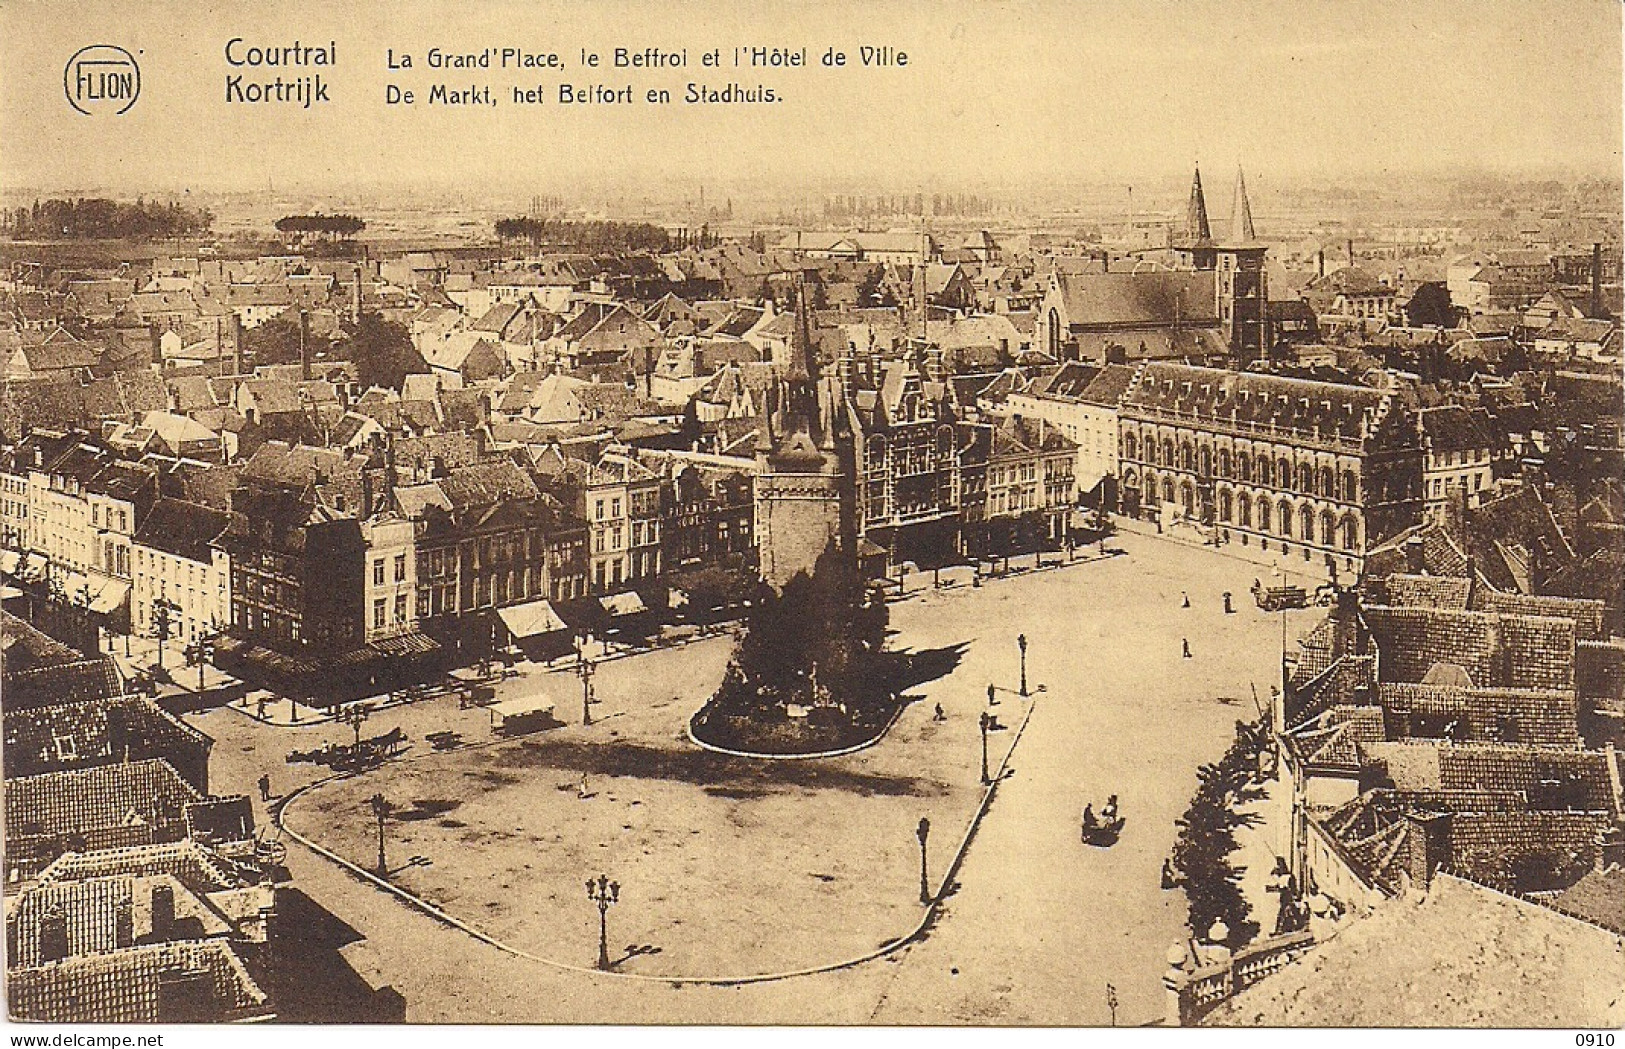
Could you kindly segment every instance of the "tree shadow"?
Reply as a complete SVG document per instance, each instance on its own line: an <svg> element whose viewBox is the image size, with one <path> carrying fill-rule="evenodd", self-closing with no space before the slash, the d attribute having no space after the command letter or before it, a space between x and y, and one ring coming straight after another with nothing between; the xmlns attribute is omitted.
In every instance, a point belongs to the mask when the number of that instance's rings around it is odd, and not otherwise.
<svg viewBox="0 0 1625 1049"><path fill-rule="evenodd" d="M699 749L665 749L627 741L606 742L555 739L525 741L515 748L491 753L492 762L508 768L549 767L596 775L686 782L726 796L760 795L784 788L815 790L843 790L862 795L931 797L943 795L949 787L941 782L913 776L889 776L861 772L818 761L779 761L742 758Z"/></svg>
<svg viewBox="0 0 1625 1049"><path fill-rule="evenodd" d="M897 663L894 669L894 691L901 693L926 683L949 675L957 668L974 639L941 647L897 653Z"/></svg>

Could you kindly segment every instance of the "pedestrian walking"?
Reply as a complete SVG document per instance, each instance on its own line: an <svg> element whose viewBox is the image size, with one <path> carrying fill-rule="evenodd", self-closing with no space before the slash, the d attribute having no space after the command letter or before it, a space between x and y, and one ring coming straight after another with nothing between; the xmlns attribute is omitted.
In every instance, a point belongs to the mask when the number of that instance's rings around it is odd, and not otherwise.
<svg viewBox="0 0 1625 1049"><path fill-rule="evenodd" d="M1187 609L1191 607L1190 600L1186 591L1182 591L1182 607Z"/></svg>
<svg viewBox="0 0 1625 1049"><path fill-rule="evenodd" d="M1182 639L1182 658L1192 658L1192 654L1188 639Z"/></svg>
<svg viewBox="0 0 1625 1049"><path fill-rule="evenodd" d="M262 802L268 802L271 796L271 781L268 773L260 775L257 783Z"/></svg>
<svg viewBox="0 0 1625 1049"><path fill-rule="evenodd" d="M1227 591L1222 594L1224 614L1233 614L1232 597L1232 593Z"/></svg>
<svg viewBox="0 0 1625 1049"><path fill-rule="evenodd" d="M587 774L583 772L578 789L578 798L585 799L589 796L589 787Z"/></svg>
<svg viewBox="0 0 1625 1049"><path fill-rule="evenodd" d="M946 720L946 714L940 702L937 702L934 708L933 720L939 722Z"/></svg>

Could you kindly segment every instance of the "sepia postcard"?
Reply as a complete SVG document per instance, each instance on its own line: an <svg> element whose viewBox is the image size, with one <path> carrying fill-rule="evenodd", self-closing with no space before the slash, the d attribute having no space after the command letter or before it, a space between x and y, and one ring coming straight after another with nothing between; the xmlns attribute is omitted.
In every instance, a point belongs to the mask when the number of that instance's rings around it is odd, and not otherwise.
<svg viewBox="0 0 1625 1049"><path fill-rule="evenodd" d="M1564 1028L1581 1048L1610 1046L1625 1017L1625 442L1622 438L1622 6L1613 0L925 0L252 2L0 0L0 715L3 719L5 1014L13 1032L117 1024L700 1025L870 1028Z"/></svg>

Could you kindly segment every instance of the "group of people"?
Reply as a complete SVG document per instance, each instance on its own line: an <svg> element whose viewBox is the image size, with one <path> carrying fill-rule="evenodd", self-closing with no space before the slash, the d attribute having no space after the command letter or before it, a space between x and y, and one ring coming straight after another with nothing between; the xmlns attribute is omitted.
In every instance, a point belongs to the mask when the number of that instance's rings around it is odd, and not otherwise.
<svg viewBox="0 0 1625 1049"><path fill-rule="evenodd" d="M1082 814L1082 825L1085 830L1111 825L1116 821L1118 813L1118 798L1117 794L1111 794L1103 807L1098 818L1095 814L1090 803L1085 804Z"/></svg>

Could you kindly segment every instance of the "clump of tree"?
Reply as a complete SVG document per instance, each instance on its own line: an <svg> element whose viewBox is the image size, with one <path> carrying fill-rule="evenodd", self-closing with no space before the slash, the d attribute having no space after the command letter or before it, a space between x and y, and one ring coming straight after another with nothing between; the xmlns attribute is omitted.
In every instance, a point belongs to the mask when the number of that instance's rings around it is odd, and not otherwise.
<svg viewBox="0 0 1625 1049"><path fill-rule="evenodd" d="M175 202L162 203L140 199L132 203L101 198L54 199L35 201L30 208L18 208L1 212L6 232L16 238L67 239L152 239L200 234L209 231L214 217L208 210L189 208Z"/></svg>
<svg viewBox="0 0 1625 1049"><path fill-rule="evenodd" d="M346 328L346 338L333 346L334 356L355 362L358 382L362 389L374 386L395 389L402 388L406 375L428 373L430 368L412 343L410 332L405 326L385 319L378 314L364 313L358 324Z"/></svg>
<svg viewBox="0 0 1625 1049"><path fill-rule="evenodd" d="M595 253L626 252L664 252L672 249L671 238L665 230L652 224L609 221L577 221L555 218L527 217L502 218L495 223L495 232L500 241L525 240L533 250L544 248Z"/></svg>
<svg viewBox="0 0 1625 1049"><path fill-rule="evenodd" d="M1257 935L1260 929L1240 888L1240 872L1231 859L1237 847L1236 830L1256 823L1258 817L1238 811L1240 806L1263 796L1259 781L1259 762L1269 739L1262 718L1254 722L1236 721L1234 740L1218 762L1204 765L1198 770L1198 787L1187 810L1175 823L1179 830L1170 861L1187 897L1189 926L1198 937L1206 934L1216 921L1222 921L1229 931L1228 947L1239 948Z"/></svg>
<svg viewBox="0 0 1625 1049"><path fill-rule="evenodd" d="M830 548L819 558L810 575L796 575L779 594L762 585L744 621L746 628L717 698L717 710L761 718L784 718L786 705L844 706L851 724L871 724L891 712L897 667L886 651L886 599L867 585L853 560Z"/></svg>
<svg viewBox="0 0 1625 1049"><path fill-rule="evenodd" d="M291 215L278 219L275 224L277 231L284 234L317 237L323 239L344 239L352 237L364 230L366 225L362 219L353 215L343 214L326 215L318 213L307 215Z"/></svg>
<svg viewBox="0 0 1625 1049"><path fill-rule="evenodd" d="M297 363L301 360L300 329L297 312L291 310L243 331L243 345L248 364L256 366ZM331 346L327 338L311 331L306 337L305 350L312 361L326 358Z"/></svg>

